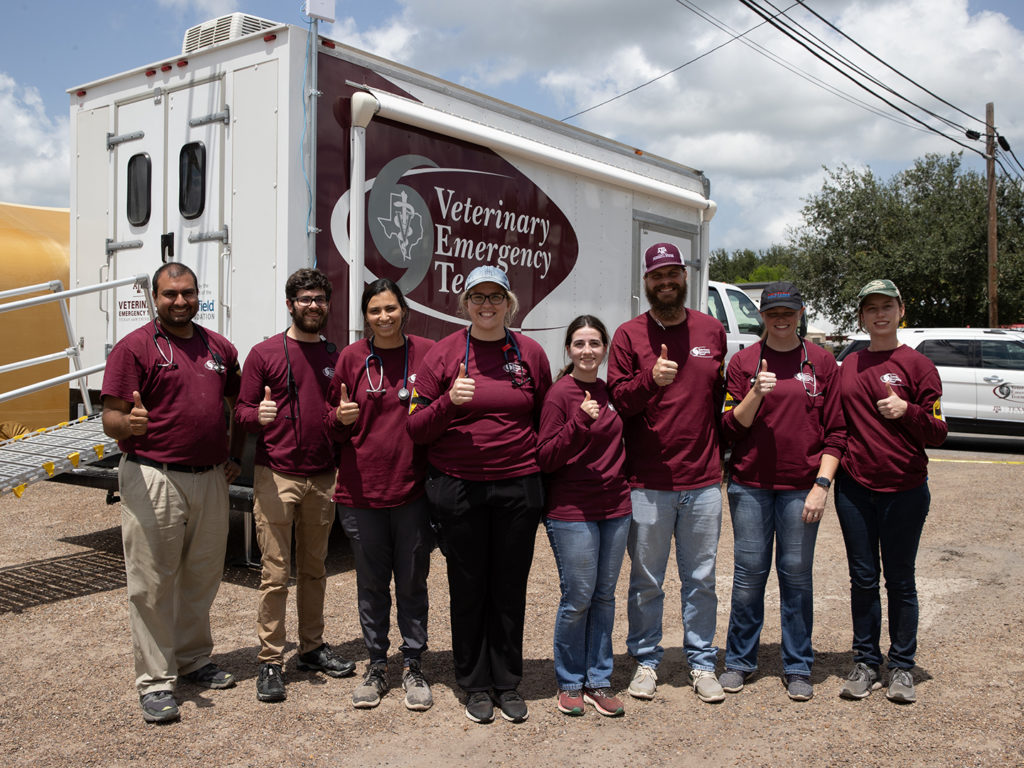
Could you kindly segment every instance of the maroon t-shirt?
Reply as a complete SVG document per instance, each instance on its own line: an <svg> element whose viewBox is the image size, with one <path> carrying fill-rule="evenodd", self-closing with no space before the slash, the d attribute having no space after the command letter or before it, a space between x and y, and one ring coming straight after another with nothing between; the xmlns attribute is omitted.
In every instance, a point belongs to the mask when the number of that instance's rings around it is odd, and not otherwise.
<svg viewBox="0 0 1024 768"><path fill-rule="evenodd" d="M599 521L627 515L631 512L630 491L623 469L625 459L622 422L610 400L604 381L584 383L567 374L553 384L547 395L543 406L538 440L538 462L542 471L550 473L546 509L548 518L569 521ZM600 406L599 418L594 420L579 407L588 393Z"/></svg>
<svg viewBox="0 0 1024 768"><path fill-rule="evenodd" d="M920 487L927 479L927 457L924 447L941 445L949 431L941 412L941 381L934 364L919 352L902 345L893 350L873 352L863 349L845 358L840 371L842 398L848 433L847 451L842 461L842 468L861 485L878 492L902 491ZM908 402L907 412L899 419L887 419L878 412L877 401L887 397L887 382L899 398Z"/></svg>
<svg viewBox="0 0 1024 768"><path fill-rule="evenodd" d="M623 418L626 450L626 474L631 486L659 490L684 490L704 487L721 481L721 462L719 450L719 423L724 395L724 360L726 352L726 337L722 324L710 315L687 309L685 322L664 328L648 312L624 323L614 334L608 360L608 383L613 401ZM668 358L680 366L675 380L667 387L659 387L654 381L652 369L661 352L662 343L668 347Z"/></svg>
<svg viewBox="0 0 1024 768"><path fill-rule="evenodd" d="M333 445L324 425L323 412L327 392L338 356L337 350L329 352L326 342L301 342L287 337L286 332L273 336L255 345L246 359L243 369L241 389L235 409L235 419L245 431L258 435L255 463L282 473L308 477L333 470L335 466ZM258 406L264 397L266 385L271 388L271 399L277 403L277 418L265 426L258 424ZM288 362L290 358L294 391L290 391L288 384ZM284 342L288 344L288 355L285 354Z"/></svg>
<svg viewBox="0 0 1024 768"><path fill-rule="evenodd" d="M434 342L418 336L408 336L408 381L405 380L406 359L404 346L392 349L374 348L381 361L366 361L370 353L368 340L361 340L345 348L339 357L327 399L329 406L324 416L331 435L339 447L338 479L333 501L351 507L378 509L400 506L422 496L426 467L426 447L414 445L407 432L409 400L401 401L398 393L403 386L411 392L416 381L415 371ZM346 386L348 399L359 404L359 417L353 425L345 426L336 420L342 382Z"/></svg>
<svg viewBox="0 0 1024 768"><path fill-rule="evenodd" d="M417 444L428 445L428 462L444 473L470 481L500 480L528 475L539 471L536 459L536 431L544 396L551 383L550 363L538 343L518 333L512 334L519 349L518 360L514 348L505 349L506 342L470 339L467 376L475 380L475 394L470 402L457 406L452 403L448 393L465 357L468 330L460 330L436 343L419 367L408 426L410 435Z"/></svg>
<svg viewBox="0 0 1024 768"><path fill-rule="evenodd" d="M733 409L750 392L752 379L760 369L762 345L749 346L733 355L728 367L726 404L722 422L723 439L732 445L730 472L732 479L744 485L773 490L810 490L818 471L823 453L841 458L846 446L846 431L842 408L837 365L832 354L812 342L806 342L807 364L801 347L784 352L776 351L765 345L762 351L768 370L777 376L777 387L764 397L750 427L745 427L736 420Z"/></svg>
<svg viewBox="0 0 1024 768"><path fill-rule="evenodd" d="M143 405L149 411L147 433L117 441L122 452L136 454L154 461L199 466L220 464L228 459L227 426L224 409L224 398L238 395L240 381L236 348L223 336L195 325L192 337L184 340L164 331L158 335L155 323L150 322L126 336L114 346L106 362L101 397L115 397L133 404L133 392L138 390Z"/></svg>

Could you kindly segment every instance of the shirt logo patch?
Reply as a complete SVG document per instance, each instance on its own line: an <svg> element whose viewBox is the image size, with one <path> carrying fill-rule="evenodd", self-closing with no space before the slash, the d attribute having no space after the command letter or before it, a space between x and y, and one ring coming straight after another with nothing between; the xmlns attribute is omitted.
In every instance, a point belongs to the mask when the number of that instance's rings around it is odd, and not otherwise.
<svg viewBox="0 0 1024 768"><path fill-rule="evenodd" d="M213 371L219 374L225 372L226 368L223 364L219 363L214 360L210 359L205 362L204 367L209 370Z"/></svg>
<svg viewBox="0 0 1024 768"><path fill-rule="evenodd" d="M898 373L885 373L880 377L880 381L884 384L888 384L894 386L902 386L904 385Z"/></svg>
<svg viewBox="0 0 1024 768"><path fill-rule="evenodd" d="M712 358L712 353L709 347L703 346L692 347L690 351L690 356L697 358Z"/></svg>
<svg viewBox="0 0 1024 768"><path fill-rule="evenodd" d="M334 369L330 367L324 367L323 372L324 376L328 378L333 378L334 374Z"/></svg>

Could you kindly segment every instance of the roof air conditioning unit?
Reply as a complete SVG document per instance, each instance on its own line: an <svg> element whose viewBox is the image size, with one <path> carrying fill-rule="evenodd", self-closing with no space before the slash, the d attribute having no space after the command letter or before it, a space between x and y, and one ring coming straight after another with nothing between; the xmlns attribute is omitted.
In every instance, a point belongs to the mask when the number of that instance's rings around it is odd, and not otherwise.
<svg viewBox="0 0 1024 768"><path fill-rule="evenodd" d="M194 26L187 30L184 37L182 49L182 54L188 54L199 49L215 45L259 32L268 28L280 26L280 23L239 12L235 12Z"/></svg>

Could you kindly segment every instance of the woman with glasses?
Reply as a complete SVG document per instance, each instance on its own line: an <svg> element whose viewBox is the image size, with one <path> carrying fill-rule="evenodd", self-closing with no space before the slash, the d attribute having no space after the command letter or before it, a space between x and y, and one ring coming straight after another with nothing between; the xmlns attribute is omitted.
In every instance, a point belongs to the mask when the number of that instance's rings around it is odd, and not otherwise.
<svg viewBox="0 0 1024 768"><path fill-rule="evenodd" d="M881 686L881 623L880 578L883 574L887 593L889 638L887 698L900 704L917 700L912 673L917 646L918 609L915 574L916 555L930 503L925 449L943 444L948 430L941 412L941 382L935 366L928 358L900 343L897 332L905 311L901 296L893 281L880 279L867 283L859 293L858 324L870 334L869 346L845 358L840 377L849 440L836 483L835 503L847 553L850 578L854 665L839 695L846 699L862 699Z"/></svg>
<svg viewBox="0 0 1024 768"><path fill-rule="evenodd" d="M798 335L804 307L799 291L791 282L779 281L764 287L759 307L765 326L761 343L736 352L728 366L723 435L732 448L729 464L728 496L734 535L734 574L724 673L718 678L725 692L738 693L758 667L758 646L764 619L764 593L774 554L780 594L783 675L790 699L806 701L814 695L811 687L813 603L812 568L817 529L847 439L840 399L837 365L832 354Z"/></svg>
<svg viewBox="0 0 1024 768"><path fill-rule="evenodd" d="M337 445L338 477L334 498L340 523L350 541L356 568L358 611L369 663L362 683L353 692L353 706L362 709L376 707L390 687L387 662L391 608L391 583L394 578L403 665L402 681L407 709L421 712L433 706L432 694L421 668L421 656L427 648L428 593L427 580L434 539L423 489L426 466L425 450L413 444L405 430L415 371L434 341L403 333L410 310L400 288L389 279L377 279L364 289L361 306L369 336L346 347L339 357L328 393L327 425Z"/></svg>
<svg viewBox="0 0 1024 768"><path fill-rule="evenodd" d="M447 560L455 679L467 695L466 717L477 723L492 722L496 702L504 719L520 723L528 717L528 709L517 689L523 673L523 636L526 590L537 528L543 508L543 489L537 460L536 431L543 399L551 383L550 365L540 344L508 328L519 305L504 271L485 265L469 273L459 305L471 324L436 343L418 368L408 425L413 441L427 447L428 467L426 491L439 541Z"/></svg>
<svg viewBox="0 0 1024 768"><path fill-rule="evenodd" d="M558 689L557 709L570 716L583 715L586 702L606 717L620 716L625 712L621 701L609 688L613 668L612 633L615 611L615 591L626 548L631 516L630 490L623 469L625 457L622 419L610 404L607 386L597 375L610 341L604 325L597 317L582 314L569 324L564 343L570 362L548 393L542 411L539 440L539 462L542 470L550 473L545 525L558 569L561 591L554 632L554 664Z"/></svg>

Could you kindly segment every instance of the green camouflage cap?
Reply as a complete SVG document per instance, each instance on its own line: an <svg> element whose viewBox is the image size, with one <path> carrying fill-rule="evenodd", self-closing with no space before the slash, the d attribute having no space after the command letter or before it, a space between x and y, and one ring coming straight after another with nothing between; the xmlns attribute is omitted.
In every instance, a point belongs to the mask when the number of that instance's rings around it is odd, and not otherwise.
<svg viewBox="0 0 1024 768"><path fill-rule="evenodd" d="M864 298L872 294L879 294L885 296L892 297L902 301L901 295L897 287L891 280L885 279L875 279L864 285L860 290L858 296L858 301L862 302Z"/></svg>

